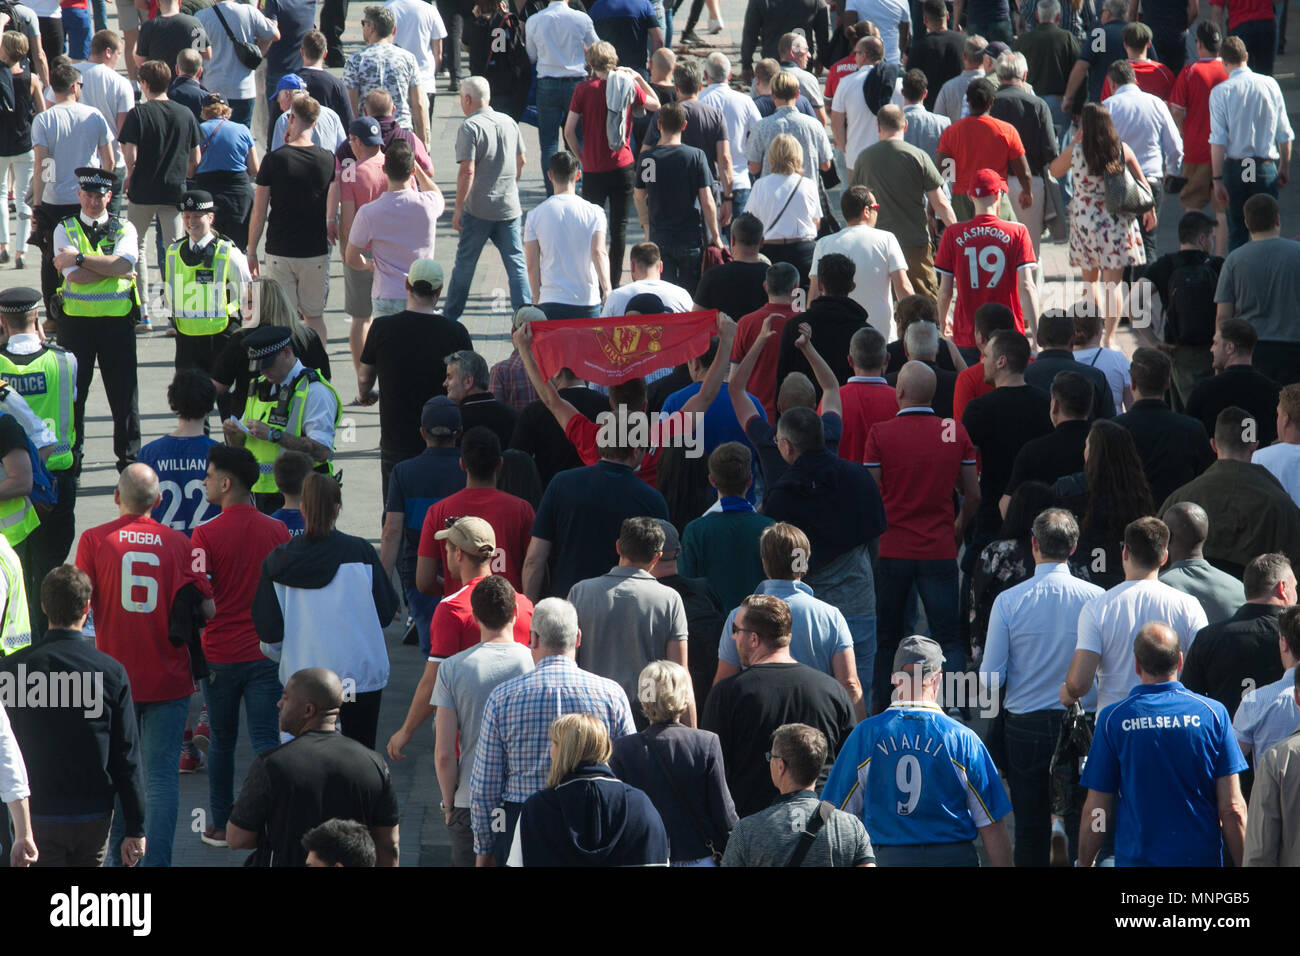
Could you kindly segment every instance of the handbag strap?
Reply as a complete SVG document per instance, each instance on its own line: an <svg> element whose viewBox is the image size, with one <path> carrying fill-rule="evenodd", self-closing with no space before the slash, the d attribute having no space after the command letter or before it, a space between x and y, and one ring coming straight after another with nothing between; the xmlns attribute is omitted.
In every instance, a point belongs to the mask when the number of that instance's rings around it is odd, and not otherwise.
<svg viewBox="0 0 1300 956"><path fill-rule="evenodd" d="M205 153L211 141L228 117L222 117L219 123L213 129L208 136L200 146L201 156Z"/></svg>
<svg viewBox="0 0 1300 956"><path fill-rule="evenodd" d="M799 175L794 184L794 186L777 215L769 226L765 229L764 238L766 238L767 233L776 226L779 222L801 186L802 175Z"/></svg>
<svg viewBox="0 0 1300 956"><path fill-rule="evenodd" d="M833 805L826 801L820 801L816 809L809 819L804 830L800 835L796 846L790 858L785 865L788 868L796 868L801 866L821 830L830 817L834 809Z"/></svg>
<svg viewBox="0 0 1300 956"><path fill-rule="evenodd" d="M686 813L697 837L704 843L710 854L715 856L719 853L715 848L707 827L703 824L694 805L687 800L675 776L661 753L653 747L649 738L645 737L643 742L648 752L655 758L669 783L675 798L679 805Z"/></svg>

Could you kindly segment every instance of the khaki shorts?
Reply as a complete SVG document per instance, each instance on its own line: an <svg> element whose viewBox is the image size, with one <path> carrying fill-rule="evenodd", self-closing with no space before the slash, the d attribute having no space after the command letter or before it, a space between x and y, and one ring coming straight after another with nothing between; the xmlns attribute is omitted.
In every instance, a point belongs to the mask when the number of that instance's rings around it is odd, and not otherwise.
<svg viewBox="0 0 1300 956"><path fill-rule="evenodd" d="M1185 210L1200 210L1212 202L1215 212L1226 212L1226 205L1221 205L1213 199L1212 168L1210 164L1200 164L1184 162L1182 174L1188 181L1179 194L1179 202Z"/></svg>
<svg viewBox="0 0 1300 956"><path fill-rule="evenodd" d="M358 318L367 318L371 316L371 295L373 280L373 272L369 270L359 270L353 268L344 263L345 296L344 309L348 316Z"/></svg>
<svg viewBox="0 0 1300 956"><path fill-rule="evenodd" d="M265 274L279 282L294 307L304 316L323 316L327 300L329 254L311 257L286 257L268 254L265 258Z"/></svg>
<svg viewBox="0 0 1300 956"><path fill-rule="evenodd" d="M124 2L117 0L116 9L119 29L123 31L138 30L141 23L141 13L130 0ZM169 64L173 69L175 64Z"/></svg>

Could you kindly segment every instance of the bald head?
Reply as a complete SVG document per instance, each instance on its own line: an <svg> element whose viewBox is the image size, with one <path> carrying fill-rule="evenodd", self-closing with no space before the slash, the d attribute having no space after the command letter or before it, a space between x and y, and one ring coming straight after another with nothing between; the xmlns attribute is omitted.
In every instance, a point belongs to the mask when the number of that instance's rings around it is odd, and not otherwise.
<svg viewBox="0 0 1300 956"><path fill-rule="evenodd" d="M1168 509L1162 517L1170 531L1169 554L1170 562L1202 558L1202 549L1208 537L1209 525L1208 515L1202 507L1192 502L1179 502Z"/></svg>
<svg viewBox="0 0 1300 956"><path fill-rule="evenodd" d="M143 515L149 512L157 503L160 497L158 476L148 464L135 463L128 466L120 475L116 490L119 507L123 515Z"/></svg>
<svg viewBox="0 0 1300 956"><path fill-rule="evenodd" d="M890 104L881 108L877 115L877 122L882 137L891 134L900 134L904 131L905 123L905 115L901 107Z"/></svg>
<svg viewBox="0 0 1300 956"><path fill-rule="evenodd" d="M937 386L937 379L933 370L920 361L909 361L902 366L897 379L898 400L900 408L907 407L930 406Z"/></svg>
<svg viewBox="0 0 1300 956"><path fill-rule="evenodd" d="M1177 635L1169 625L1159 622L1146 623L1139 629L1134 640L1134 650L1137 673L1144 683L1158 683L1176 679L1182 664L1181 646Z"/></svg>
<svg viewBox="0 0 1300 956"><path fill-rule="evenodd" d="M336 673L326 668L307 668L294 672L285 684L279 707L279 729L296 737L313 730L333 730L343 701L344 691L342 683Z"/></svg>
<svg viewBox="0 0 1300 956"><path fill-rule="evenodd" d="M307 668L296 672L290 678L290 682L302 699L320 711L339 710L343 701L343 689L341 681L336 673L326 668Z"/></svg>

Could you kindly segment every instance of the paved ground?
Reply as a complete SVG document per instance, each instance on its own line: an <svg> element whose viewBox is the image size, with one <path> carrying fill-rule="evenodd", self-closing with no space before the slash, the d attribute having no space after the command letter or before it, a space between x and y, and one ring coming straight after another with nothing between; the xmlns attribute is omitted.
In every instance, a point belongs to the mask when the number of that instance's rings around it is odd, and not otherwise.
<svg viewBox="0 0 1300 956"><path fill-rule="evenodd" d="M437 808L439 798L432 758L432 731L428 728L407 749L408 760L391 765L402 809L402 864L446 865L449 859L446 836ZM374 408L346 407L337 458L345 471L344 509L338 524L343 531L367 537L378 546L380 498L378 467L378 410ZM97 378L88 407L88 439L78 511L78 530L115 518L111 491L116 478L111 449L111 419ZM477 349L492 363L509 354L509 297L500 259L489 245L480 260L468 308L462 319L470 330ZM141 416L145 441L165 434L174 424L164 396L172 374L173 343L159 332L139 339ZM205 847L197 838L207 812L206 772L181 777L181 800L174 854L175 865L239 866L245 854ZM380 749L401 723L423 665L416 648L401 646L399 627L388 629L392 675L384 696L379 729ZM429 138L436 179L451 204L455 187L454 140L462 117L455 97L447 94L443 79ZM327 314L335 386L346 402L355 394L355 379L346 343L348 319L342 312L343 290L337 258ZM529 162L521 186L525 210L540 202L544 194L539 171L536 127L524 126ZM721 0L727 28L708 42L734 56L738 53L745 0ZM1059 282L1070 276L1064 244L1042 247L1048 283ZM31 248L24 271L5 268L0 274L0 285L39 285L38 254ZM1291 108L1297 105L1296 57L1289 54L1278 59L1278 77ZM1163 208L1160 248L1163 252L1177 247L1176 226L1180 210L1172 197ZM450 273L456 239L447 213L440 222L438 258ZM1300 191L1284 190L1281 198L1286 235L1298 231L1291 225L1300 220ZM361 4L352 4L346 40L349 50L360 45ZM243 780L252 755L246 738L237 750L236 780ZM629 217L628 247L643 238L634 216ZM1131 350L1133 337L1125 331L1121 341ZM680 31L688 6L683 4L678 24Z"/></svg>

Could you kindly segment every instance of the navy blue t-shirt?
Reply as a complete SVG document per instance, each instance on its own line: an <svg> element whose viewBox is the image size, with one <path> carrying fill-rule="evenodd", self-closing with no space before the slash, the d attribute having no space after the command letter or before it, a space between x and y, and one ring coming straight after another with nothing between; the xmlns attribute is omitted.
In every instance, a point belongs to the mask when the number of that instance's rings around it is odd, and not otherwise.
<svg viewBox="0 0 1300 956"><path fill-rule="evenodd" d="M777 109L773 98L769 93L754 97L754 102L759 111L761 117L771 116ZM811 103L806 96L800 93L795 101L795 108L800 112L816 119L816 113Z"/></svg>
<svg viewBox="0 0 1300 956"><path fill-rule="evenodd" d="M305 521L300 509L294 508L280 508L269 516L284 524L288 530L291 537L301 536L305 531Z"/></svg>
<svg viewBox="0 0 1300 956"><path fill-rule="evenodd" d="M466 488L466 474L460 466L460 450L455 447L430 447L417 456L398 463L391 474L386 512L404 514L404 530L398 565L403 588L414 588L420 536L428 509L444 498Z"/></svg>
<svg viewBox="0 0 1300 956"><path fill-rule="evenodd" d="M651 223L651 240L661 248L700 249L703 245L703 228L698 193L700 188L711 187L713 181L705 153L696 147L683 145L657 145L638 156L636 188L645 191Z"/></svg>
<svg viewBox="0 0 1300 956"><path fill-rule="evenodd" d="M1117 60L1125 59L1127 55L1122 40L1123 29L1127 24L1121 21L1112 21L1105 24L1097 24L1080 44L1080 58L1089 64L1088 82L1090 102L1101 102L1101 95L1109 65Z"/></svg>
<svg viewBox="0 0 1300 956"><path fill-rule="evenodd" d="M603 40L612 44L618 55L619 64L644 72L647 65L649 30L660 27L649 0L597 0L588 11L597 35Z"/></svg>
<svg viewBox="0 0 1300 956"><path fill-rule="evenodd" d="M220 514L220 508L207 502L203 482L206 475L208 448L219 443L207 436L180 438L165 436L142 446L136 460L151 466L158 475L160 482L161 503L152 511L153 520L190 535L194 528Z"/></svg>
<svg viewBox="0 0 1300 956"><path fill-rule="evenodd" d="M266 55L267 77L276 78L292 73L297 73L302 66L301 43L307 32L314 28L316 13L316 0L263 0L261 9L265 17L275 22L281 38L271 44Z"/></svg>

